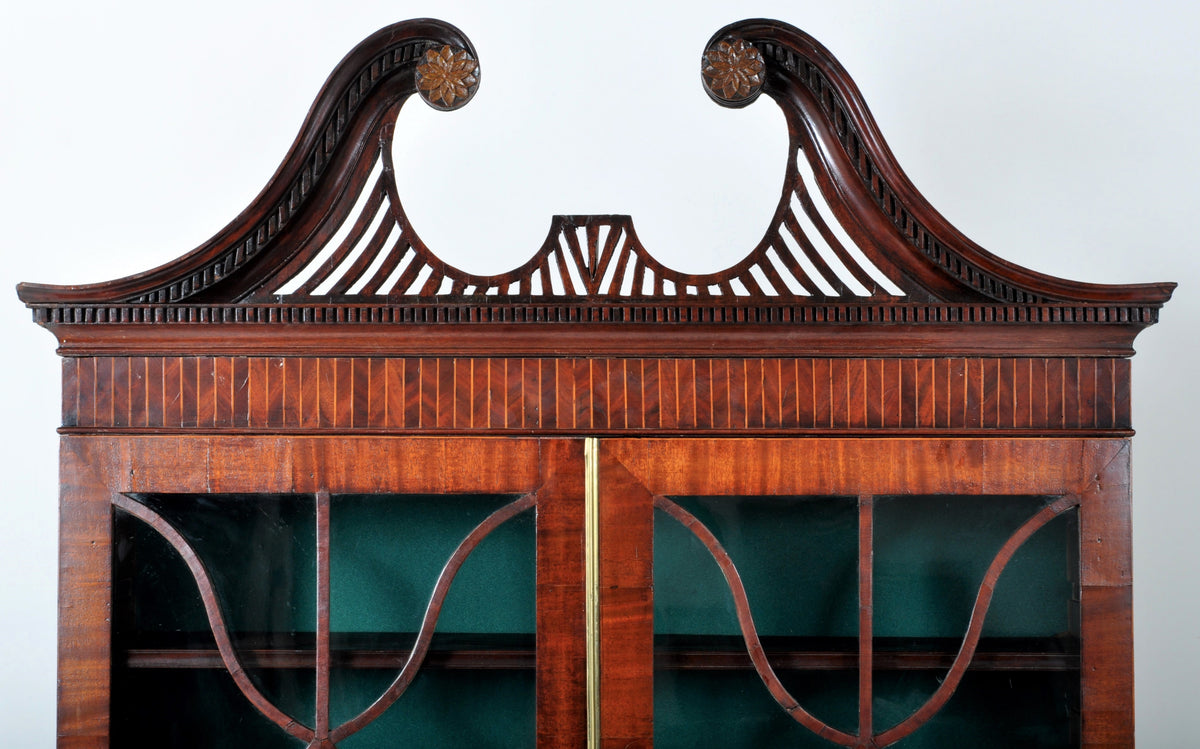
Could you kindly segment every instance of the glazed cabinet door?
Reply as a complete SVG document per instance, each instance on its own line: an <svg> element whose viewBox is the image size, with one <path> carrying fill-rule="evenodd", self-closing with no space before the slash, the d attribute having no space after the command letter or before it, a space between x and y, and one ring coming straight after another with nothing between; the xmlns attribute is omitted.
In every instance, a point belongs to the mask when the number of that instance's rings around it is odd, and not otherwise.
<svg viewBox="0 0 1200 749"><path fill-rule="evenodd" d="M361 437L69 437L64 437L62 586L60 746L291 747L661 747L1103 746L1131 744L1132 664L1129 643L1128 442L1118 439L576 439Z"/></svg>
<svg viewBox="0 0 1200 749"><path fill-rule="evenodd" d="M375 438L313 439L190 438L113 440L69 438L68 453L102 474L92 486L77 486L66 499L64 521L109 543L74 547L71 555L94 553L96 564L111 567L111 636L103 620L90 621L95 642L111 642L110 652L73 653L80 641L64 638L64 666L112 673L106 707L92 720L115 747L373 747L392 746L481 747L581 746L584 740L583 491L581 440ZM65 597L77 595L78 583L69 572Z"/></svg>
<svg viewBox="0 0 1200 749"><path fill-rule="evenodd" d="M1124 631L1128 611L1112 604L1128 591L1115 572L1128 556L1120 537L1127 531L1127 445L1123 440L692 439L602 441L598 447L599 746L721 747L1072 747L1110 744L1110 716L1128 708L1128 662L1110 649L1111 637Z"/></svg>

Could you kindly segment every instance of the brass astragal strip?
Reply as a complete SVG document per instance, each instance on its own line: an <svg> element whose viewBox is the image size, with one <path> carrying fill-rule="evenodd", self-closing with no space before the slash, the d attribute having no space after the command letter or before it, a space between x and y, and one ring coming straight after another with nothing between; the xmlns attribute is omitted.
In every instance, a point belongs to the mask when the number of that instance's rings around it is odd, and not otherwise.
<svg viewBox="0 0 1200 749"><path fill-rule="evenodd" d="M598 439L591 437L584 439L585 473L585 571L586 661L587 723L587 749L599 749L600 639L599 626L599 519L598 498L599 492Z"/></svg>

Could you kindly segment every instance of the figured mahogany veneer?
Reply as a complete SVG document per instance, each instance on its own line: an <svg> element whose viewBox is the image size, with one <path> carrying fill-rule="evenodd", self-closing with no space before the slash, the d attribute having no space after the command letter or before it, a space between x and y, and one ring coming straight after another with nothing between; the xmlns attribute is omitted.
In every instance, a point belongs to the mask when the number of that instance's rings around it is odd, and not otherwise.
<svg viewBox="0 0 1200 749"><path fill-rule="evenodd" d="M662 265L640 241L629 216L555 216L543 244L506 274L482 275L449 265L424 243L403 208L392 163L393 120L410 96L447 111L467 104L481 83L480 57L461 30L426 18L388 26L361 43L334 70L275 175L252 204L212 239L172 263L127 278L83 286L19 285L18 295L58 340L63 361L59 698L59 747L108 746L114 672L141 669L228 669L244 698L286 734L325 749L378 719L424 668L534 669L538 747L650 747L654 741L654 670L754 670L781 711L834 746L882 747L917 733L938 715L968 670L1066 673L1079 684L1070 742L1083 747L1133 746L1129 492L1130 366L1133 338L1159 315L1175 284L1104 286L1054 278L1013 265L972 243L930 206L897 165L854 83L828 51L799 30L777 21L746 20L717 31L701 54L701 84L718 105L742 107L765 95L784 112L791 142L778 206L761 239L719 273L687 274ZM358 648L331 632L329 507L344 494L496 493L513 499L462 541L436 585L416 645ZM762 638L735 564L715 534L673 497L856 497L857 637L842 640ZM315 642L235 651L204 563L172 526L136 498L152 494L313 495L317 530ZM876 635L874 561L877 498L913 494L1044 497L1045 503L997 552L973 596L977 607L962 638L887 647ZM457 568L492 527L527 509L536 514L536 642L430 651L439 608ZM215 637L201 646L124 645L113 641L115 516L147 523L187 562ZM1077 592L1067 650L988 638L981 628L994 587L1008 561L1036 528L1065 513L1079 524L1069 566ZM741 642L655 644L653 568L656 515L685 526L717 563L736 605ZM782 670L857 670L857 730L836 728L807 710L776 674ZM935 693L898 723L882 726L873 701L875 674L886 669L934 669L945 675ZM331 665L399 671L376 704L338 726L330 722ZM240 666L315 669L315 715L288 715L264 697Z"/></svg>
<svg viewBox="0 0 1200 749"><path fill-rule="evenodd" d="M1125 632L1129 614L1112 604L1131 589L1128 501L1129 454L1126 440L1041 440L830 439L799 441L755 440L605 440L601 460L614 477L614 493L622 498L621 519L608 526L616 544L637 544L638 519L657 506L689 528L712 553L730 585L749 656L775 700L800 723L837 744L856 747L887 746L918 729L947 701L970 663L996 579L1020 544L1049 519L1075 507L1079 513L1081 546L1080 584L1081 608L1083 746L1132 745L1131 653ZM860 735L837 731L807 713L779 682L762 651L736 568L708 530L666 497L704 495L727 496L860 495L860 565L870 569L870 496L906 494L1046 494L1060 497L1028 520L997 553L983 580L962 646L935 694L903 723L873 732L870 721L871 681L860 681ZM652 663L635 643L653 640L653 620L649 616L636 618L633 626L622 622L620 636L605 639L604 663L610 664L624 695L621 673L637 672L643 692L611 701L605 717L634 728L650 718L653 701L649 688ZM652 594L653 555L643 552L612 560L626 582L619 598L641 601ZM860 633L870 633L870 584L860 591ZM868 636L857 659L861 675L870 676L873 650Z"/></svg>
<svg viewBox="0 0 1200 749"><path fill-rule="evenodd" d="M692 431L777 433L902 430L935 432L983 430L1041 434L1077 430L1124 433L1130 430L1128 360L1057 358L816 359L810 358L733 359L477 358L100 357L64 360L63 427L68 430L187 431L290 431L403 430L408 433L462 432L647 433Z"/></svg>

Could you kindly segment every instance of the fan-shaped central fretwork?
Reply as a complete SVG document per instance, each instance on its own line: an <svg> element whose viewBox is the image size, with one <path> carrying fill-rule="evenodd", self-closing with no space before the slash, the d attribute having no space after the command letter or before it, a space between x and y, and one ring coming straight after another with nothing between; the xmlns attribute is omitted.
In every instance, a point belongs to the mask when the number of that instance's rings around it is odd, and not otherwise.
<svg viewBox="0 0 1200 749"><path fill-rule="evenodd" d="M296 301L308 297L441 297L474 296L510 297L669 298L728 297L834 298L897 297L906 294L852 241L823 198L804 155L799 150L787 175L783 198L766 236L742 261L723 271L706 274L687 274L670 269L654 259L637 238L630 216L556 216L544 244L527 263L507 273L484 276L470 273L443 262L422 241L405 214L396 186L391 143L391 126L386 128L371 169L352 209L323 247L307 247L297 255L304 263L289 263L268 285L274 295Z"/></svg>

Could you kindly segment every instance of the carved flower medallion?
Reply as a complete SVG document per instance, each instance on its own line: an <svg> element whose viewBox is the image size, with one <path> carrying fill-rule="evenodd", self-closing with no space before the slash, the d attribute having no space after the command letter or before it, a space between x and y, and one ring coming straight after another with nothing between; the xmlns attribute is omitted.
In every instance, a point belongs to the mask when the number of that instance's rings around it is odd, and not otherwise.
<svg viewBox="0 0 1200 749"><path fill-rule="evenodd" d="M454 109L463 105L474 93L478 85L478 63L466 49L448 46L444 46L439 50L429 49L425 54L424 61L416 68L416 82L419 93L433 107L445 110Z"/></svg>
<svg viewBox="0 0 1200 749"><path fill-rule="evenodd" d="M753 45L741 39L721 40L704 53L702 63L702 77L709 94L723 103L748 104L760 93L764 78L765 62L759 50Z"/></svg>

